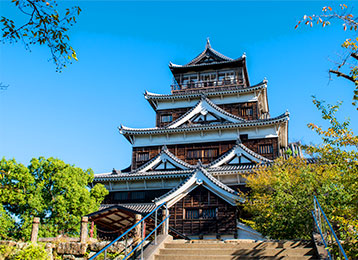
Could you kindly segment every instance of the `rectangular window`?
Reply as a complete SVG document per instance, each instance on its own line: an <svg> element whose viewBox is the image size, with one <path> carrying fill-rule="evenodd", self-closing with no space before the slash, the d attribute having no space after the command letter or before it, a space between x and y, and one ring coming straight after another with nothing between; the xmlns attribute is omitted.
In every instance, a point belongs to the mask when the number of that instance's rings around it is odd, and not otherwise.
<svg viewBox="0 0 358 260"><path fill-rule="evenodd" d="M217 157L218 153L218 149L200 149L195 150L188 150L187 154L187 158L190 159L208 158L212 158Z"/></svg>
<svg viewBox="0 0 358 260"><path fill-rule="evenodd" d="M217 209L215 208L206 208L204 209L185 209L185 219L215 219L217 214Z"/></svg>
<svg viewBox="0 0 358 260"><path fill-rule="evenodd" d="M172 122L172 115L161 115L161 122L163 123Z"/></svg>
<svg viewBox="0 0 358 260"><path fill-rule="evenodd" d="M259 149L258 150L259 154L272 154L273 152L273 145L271 144L266 144L264 145L259 145Z"/></svg>
<svg viewBox="0 0 358 260"><path fill-rule="evenodd" d="M202 212L202 217L200 218L205 219L212 219L216 218L216 208L209 208L207 209L203 209Z"/></svg>
<svg viewBox="0 0 358 260"><path fill-rule="evenodd" d="M217 149L205 149L204 152L203 157L206 158L212 158L217 157L218 151Z"/></svg>
<svg viewBox="0 0 358 260"><path fill-rule="evenodd" d="M252 116L253 114L253 108L241 108L240 112L241 116Z"/></svg>
<svg viewBox="0 0 358 260"><path fill-rule="evenodd" d="M248 140L248 134L240 134L240 139L241 141L245 141Z"/></svg>
<svg viewBox="0 0 358 260"><path fill-rule="evenodd" d="M144 161L148 161L149 159L149 152L144 152L140 153L137 153L136 156L136 161L140 161L140 162Z"/></svg>
<svg viewBox="0 0 358 260"><path fill-rule="evenodd" d="M129 198L128 194L130 193L126 192L116 192L114 195L114 200L119 201L124 201L128 200L128 196Z"/></svg>
<svg viewBox="0 0 358 260"><path fill-rule="evenodd" d="M144 199L145 199L145 192L143 191L135 191L131 192L131 199L135 200Z"/></svg>
<svg viewBox="0 0 358 260"><path fill-rule="evenodd" d="M199 210L197 209L187 209L185 210L186 214L186 219L199 219Z"/></svg>
<svg viewBox="0 0 358 260"><path fill-rule="evenodd" d="M192 159L197 159L203 157L201 156L202 154L202 150L188 150L187 154L187 158Z"/></svg>

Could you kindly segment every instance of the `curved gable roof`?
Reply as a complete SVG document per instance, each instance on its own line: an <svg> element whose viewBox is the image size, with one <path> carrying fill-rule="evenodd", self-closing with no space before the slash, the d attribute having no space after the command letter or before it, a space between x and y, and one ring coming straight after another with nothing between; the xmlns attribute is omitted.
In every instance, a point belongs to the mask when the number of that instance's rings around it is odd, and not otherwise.
<svg viewBox="0 0 358 260"><path fill-rule="evenodd" d="M202 95L200 100L193 108L186 112L186 113L176 120L164 127L167 128L175 128L179 127L189 120L195 116L200 114L204 115L210 112L219 117L231 123L236 123L245 122L246 120L240 117L231 114L227 112L221 108L216 105L204 95Z"/></svg>
<svg viewBox="0 0 358 260"><path fill-rule="evenodd" d="M140 167L130 173L130 174L139 173L144 173L151 170L156 167L158 167L161 163L165 163L169 162L172 165L182 170L191 169L195 168L195 166L189 164L183 161L178 158L168 150L166 146L163 146L162 151L156 156Z"/></svg>
<svg viewBox="0 0 358 260"><path fill-rule="evenodd" d="M255 152L248 148L240 142L236 145L230 150L206 166L209 168L213 168L220 167L228 163L238 156L239 157L243 156L249 160L253 163L257 164L266 163L272 163L273 161Z"/></svg>
<svg viewBox="0 0 358 260"><path fill-rule="evenodd" d="M192 174L183 181L176 187L160 197L155 199L154 202L158 205L164 202L170 207L180 200L189 193L200 185L203 185L207 189L215 194L230 204L235 205L238 200L243 200L238 195L238 193L221 182L214 177L202 167L202 165L198 164Z"/></svg>

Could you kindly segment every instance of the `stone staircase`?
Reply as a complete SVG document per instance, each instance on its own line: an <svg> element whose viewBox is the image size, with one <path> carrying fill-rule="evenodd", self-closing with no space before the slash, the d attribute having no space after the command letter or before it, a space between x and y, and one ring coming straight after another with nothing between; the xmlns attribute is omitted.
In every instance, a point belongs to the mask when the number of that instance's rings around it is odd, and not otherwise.
<svg viewBox="0 0 358 260"><path fill-rule="evenodd" d="M268 241L232 240L221 241L205 240L193 240L189 241L183 240L174 240L169 243L165 243L164 248L159 250L159 254L155 255L155 260L220 260L243 259L289 259L293 260L306 259L318 259L312 243L299 241L282 241L278 242Z"/></svg>

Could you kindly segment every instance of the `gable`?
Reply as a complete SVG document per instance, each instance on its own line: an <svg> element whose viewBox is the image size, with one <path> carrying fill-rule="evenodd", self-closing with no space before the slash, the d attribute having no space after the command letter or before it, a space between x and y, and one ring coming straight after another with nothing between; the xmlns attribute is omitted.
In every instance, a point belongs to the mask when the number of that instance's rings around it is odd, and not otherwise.
<svg viewBox="0 0 358 260"><path fill-rule="evenodd" d="M173 154L164 146L159 154L155 157L143 165L132 172L132 173L136 173L141 172L139 173L150 171L177 170L185 170L194 168L195 167L183 161L178 158Z"/></svg>
<svg viewBox="0 0 358 260"><path fill-rule="evenodd" d="M191 109L179 118L166 126L166 128L175 128L185 126L196 125L200 124L203 125L212 124L233 123L237 123L247 121L237 116L233 115L229 113L217 106L205 96L202 96L201 100Z"/></svg>
<svg viewBox="0 0 358 260"><path fill-rule="evenodd" d="M226 153L214 161L210 164L209 163L209 168L225 166L226 165L232 165L249 164L253 164L268 163L273 161L268 159L267 158L260 155L251 150L241 143L239 143Z"/></svg>

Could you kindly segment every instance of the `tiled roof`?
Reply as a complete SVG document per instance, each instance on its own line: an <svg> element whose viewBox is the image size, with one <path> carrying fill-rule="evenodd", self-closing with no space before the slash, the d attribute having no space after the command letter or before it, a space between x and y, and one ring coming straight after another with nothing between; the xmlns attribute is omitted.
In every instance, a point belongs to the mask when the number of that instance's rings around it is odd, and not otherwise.
<svg viewBox="0 0 358 260"><path fill-rule="evenodd" d="M134 213L146 214L147 213L151 212L157 206L153 203L121 203L119 204L101 204L98 211L95 212L88 215L89 217L93 217L104 213L105 212L110 211L114 211L118 209L126 209Z"/></svg>
<svg viewBox="0 0 358 260"><path fill-rule="evenodd" d="M231 90L227 90L208 92L205 93L206 96L217 96L224 95L237 94L251 92L262 89L267 87L267 80L265 80L253 86L243 88L239 88ZM144 94L146 99L164 100L173 99L181 99L194 98L201 97L202 93L193 93L171 94L161 94L153 93L146 91Z"/></svg>
<svg viewBox="0 0 358 260"><path fill-rule="evenodd" d="M185 65L177 65L170 63L169 67L185 67L200 66L210 64L212 64L230 62L234 61L234 60L220 53L212 48L209 39L207 39L206 47L205 48L203 52L202 52L192 60L188 63ZM204 61L202 60L209 57L213 59L214 60L208 61Z"/></svg>
<svg viewBox="0 0 358 260"><path fill-rule="evenodd" d="M207 130L226 129L235 128L248 127L261 126L288 121L289 117L289 113L285 111L285 113L279 116L273 118L265 119L252 120L238 123L226 123L211 125L197 125L181 127L173 128L160 127L154 128L132 128L124 126L120 126L119 129L121 134L138 134L136 135L145 134L152 134L171 133L184 132L203 131Z"/></svg>

